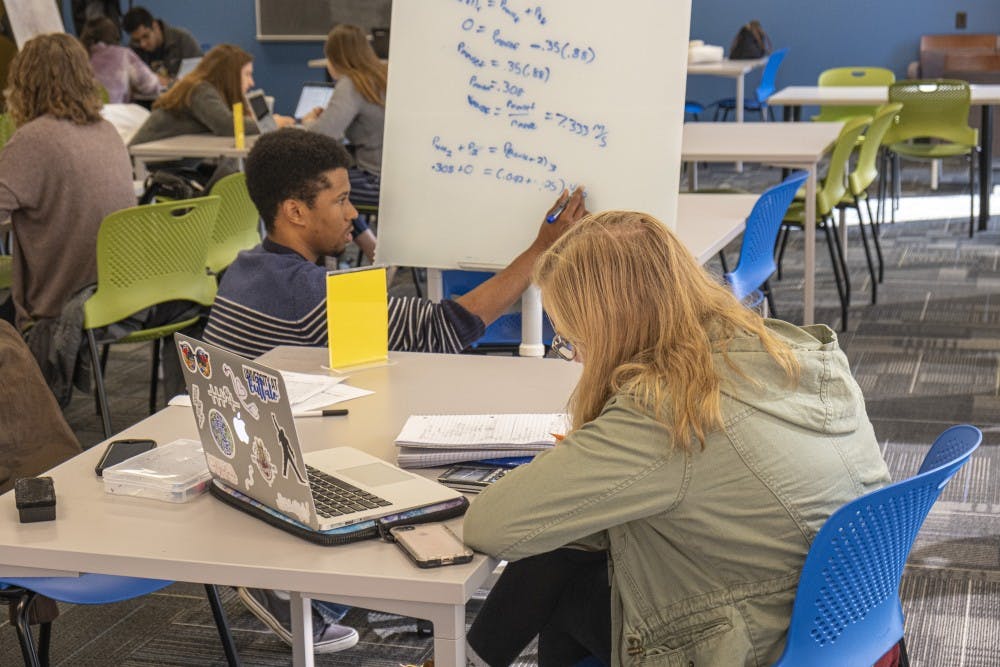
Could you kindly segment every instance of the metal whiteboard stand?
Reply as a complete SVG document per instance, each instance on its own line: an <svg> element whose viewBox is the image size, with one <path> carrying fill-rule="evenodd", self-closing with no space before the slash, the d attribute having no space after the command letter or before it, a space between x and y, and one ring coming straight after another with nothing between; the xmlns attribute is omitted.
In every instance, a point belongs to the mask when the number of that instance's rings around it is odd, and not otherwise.
<svg viewBox="0 0 1000 667"><path fill-rule="evenodd" d="M543 357L545 353L545 346L542 339L542 307L539 287L531 284L522 296L521 308L522 320L522 341L519 348L519 355L523 357ZM427 268L427 292L428 299L434 302L440 302L443 298L441 270ZM478 266L476 270L498 270L494 267L488 269ZM463 264L463 269L468 268Z"/></svg>

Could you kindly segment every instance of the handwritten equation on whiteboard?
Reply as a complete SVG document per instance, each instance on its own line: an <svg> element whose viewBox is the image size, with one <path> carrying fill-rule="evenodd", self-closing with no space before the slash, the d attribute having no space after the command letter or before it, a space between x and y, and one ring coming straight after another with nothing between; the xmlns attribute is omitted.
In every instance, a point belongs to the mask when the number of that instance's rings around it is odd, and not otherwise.
<svg viewBox="0 0 1000 667"><path fill-rule="evenodd" d="M560 87L560 73L567 68L589 68L600 62L600 53L593 46L567 38L559 32L559 24L547 15L543 4L522 0L444 0L456 9L455 38L452 53L467 74L462 81L456 82L463 90L463 112L489 128L488 136L503 138L488 141L476 136L452 136L443 131L428 138L431 158L428 167L433 174L455 179L489 178L506 184L553 192L576 186L560 175L559 160L537 148L546 133L562 133L599 151L613 142L612 130L603 119L583 117L571 110L539 102L537 98L541 90Z"/></svg>

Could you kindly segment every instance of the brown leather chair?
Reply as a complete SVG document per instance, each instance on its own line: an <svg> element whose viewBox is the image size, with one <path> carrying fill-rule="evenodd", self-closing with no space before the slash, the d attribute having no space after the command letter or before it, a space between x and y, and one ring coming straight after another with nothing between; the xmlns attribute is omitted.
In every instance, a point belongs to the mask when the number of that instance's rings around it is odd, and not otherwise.
<svg viewBox="0 0 1000 667"><path fill-rule="evenodd" d="M3 468L0 472L0 493L8 491L16 478L36 476L81 452L79 442L66 422L54 397L44 380L32 354L15 327L0 319L0 424L0 458L3 462Z"/></svg>

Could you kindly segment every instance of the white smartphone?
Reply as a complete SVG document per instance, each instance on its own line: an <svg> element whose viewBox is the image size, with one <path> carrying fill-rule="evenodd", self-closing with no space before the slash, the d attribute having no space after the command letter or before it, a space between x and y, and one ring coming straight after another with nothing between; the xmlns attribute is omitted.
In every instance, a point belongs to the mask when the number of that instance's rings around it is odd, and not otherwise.
<svg viewBox="0 0 1000 667"><path fill-rule="evenodd" d="M419 567L426 568L470 562L474 554L446 525L438 523L398 526L390 529L389 533L396 542Z"/></svg>

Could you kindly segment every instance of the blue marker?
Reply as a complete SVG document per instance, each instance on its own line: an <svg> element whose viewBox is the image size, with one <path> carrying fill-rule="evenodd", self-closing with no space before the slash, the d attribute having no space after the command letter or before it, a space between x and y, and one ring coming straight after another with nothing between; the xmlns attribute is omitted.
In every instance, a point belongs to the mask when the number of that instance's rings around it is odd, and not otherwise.
<svg viewBox="0 0 1000 667"><path fill-rule="evenodd" d="M546 217L546 222L550 224L555 222L557 219L565 209L568 204L570 198L568 195L567 198L559 204L557 206L555 210Z"/></svg>

